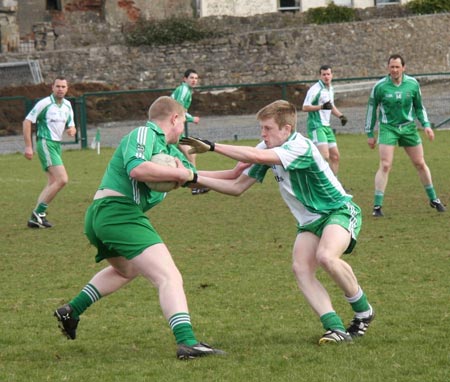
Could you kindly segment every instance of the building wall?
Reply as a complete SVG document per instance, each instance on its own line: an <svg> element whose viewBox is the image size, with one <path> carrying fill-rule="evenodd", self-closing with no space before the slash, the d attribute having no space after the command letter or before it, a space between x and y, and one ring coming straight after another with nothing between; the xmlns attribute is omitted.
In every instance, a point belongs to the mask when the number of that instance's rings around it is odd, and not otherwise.
<svg viewBox="0 0 450 382"><path fill-rule="evenodd" d="M0 53L5 52L17 50L19 43L19 30L17 24L17 19L16 14L18 5L16 0L0 0Z"/></svg>
<svg viewBox="0 0 450 382"><path fill-rule="evenodd" d="M277 12L279 8L279 0L230 0L226 1L220 0L199 0L197 2L200 9L200 17L215 16L238 16L242 17L273 12ZM375 6L376 0L334 0L334 4L342 6L350 6L356 8L365 8ZM330 0L298 0L300 11L304 12L311 8L327 6L330 2ZM404 4L411 0L400 0L400 4Z"/></svg>
<svg viewBox="0 0 450 382"><path fill-rule="evenodd" d="M124 24L135 21L139 18L147 20L151 19L155 19L159 20L171 17L194 17L195 13L191 0L135 0L131 1L111 0L103 0L105 5L104 6L105 17L107 22L113 25Z"/></svg>
<svg viewBox="0 0 450 382"><path fill-rule="evenodd" d="M278 0L230 0L226 1L220 0L200 0L200 16L203 17L218 15L223 16L238 16L243 17L253 15L273 12L277 12L278 8Z"/></svg>

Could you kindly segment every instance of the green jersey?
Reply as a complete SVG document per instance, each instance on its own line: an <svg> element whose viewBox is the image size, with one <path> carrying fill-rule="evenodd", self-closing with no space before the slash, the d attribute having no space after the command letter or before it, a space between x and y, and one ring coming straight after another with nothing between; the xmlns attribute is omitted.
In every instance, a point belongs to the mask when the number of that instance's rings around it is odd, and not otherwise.
<svg viewBox="0 0 450 382"><path fill-rule="evenodd" d="M403 74L402 81L400 85L393 83L389 75L378 81L372 89L369 99L366 116L365 131L369 138L374 137L374 129L377 117L377 109L379 108L379 119L380 129L384 125L389 125L395 127L399 127L414 123L416 117L424 127L430 127L430 124L425 107L423 107L420 86L417 80L410 76Z"/></svg>
<svg viewBox="0 0 450 382"><path fill-rule="evenodd" d="M188 161L175 145L167 144L163 131L155 124L149 121L145 126L138 127L125 136L121 141L108 165L100 185L98 189L110 189L118 192L124 195L138 205L145 212L163 200L166 194L154 191L147 187L145 183L135 180L130 177L131 170L140 164L151 159L152 156L159 153L165 153L171 155L180 159L185 167L191 169L196 172L195 168Z"/></svg>
<svg viewBox="0 0 450 382"><path fill-rule="evenodd" d="M61 104L57 103L53 94L41 100L35 105L26 117L26 119L37 125L37 137L40 138L53 141L61 141L65 127L75 127L73 110L70 102L63 98Z"/></svg>
<svg viewBox="0 0 450 382"><path fill-rule="evenodd" d="M332 86L328 87L320 80L312 86L308 91L303 104L305 106L315 106L322 105L327 102L330 102L334 104L334 91ZM307 121L307 129L308 133L309 133L322 127L323 126L330 126L331 110L324 110L320 110L311 112L308 112Z"/></svg>
<svg viewBox="0 0 450 382"><path fill-rule="evenodd" d="M271 166L256 164L245 170L245 174L262 182L267 170L271 168L279 187L281 195L300 226L309 224L339 209L352 199L352 195L348 195L312 141L295 132L282 146L273 149L283 164ZM261 142L256 148L267 149L265 143Z"/></svg>
<svg viewBox="0 0 450 382"><path fill-rule="evenodd" d="M187 83L183 82L180 86L177 87L171 95L171 97L181 104L184 108L186 112L185 117L186 115L186 121L189 122L193 122L194 120L193 116L188 113L188 110L191 104L192 100L192 89Z"/></svg>

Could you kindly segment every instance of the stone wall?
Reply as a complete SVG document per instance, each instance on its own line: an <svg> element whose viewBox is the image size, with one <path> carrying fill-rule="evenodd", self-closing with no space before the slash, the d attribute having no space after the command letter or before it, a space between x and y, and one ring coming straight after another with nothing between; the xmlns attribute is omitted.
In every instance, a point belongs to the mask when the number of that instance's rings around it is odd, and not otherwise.
<svg viewBox="0 0 450 382"><path fill-rule="evenodd" d="M0 0L0 53L5 52L12 50L17 50L20 42L20 36L19 31L16 20L17 0Z"/></svg>
<svg viewBox="0 0 450 382"><path fill-rule="evenodd" d="M104 46L99 43L76 49L65 49L27 54L14 53L0 56L0 62L22 61L28 59L39 60L44 80L49 83L55 75L61 73L69 77L73 83L99 81L116 85L120 88L167 88L176 86L180 81L184 70L189 67L195 67L201 75L201 85L212 85L307 80L316 79L319 66L324 63L329 63L334 67L335 78L385 75L387 56L392 53L400 53L405 57L410 73L450 72L450 14L431 15L385 19L373 19L365 21L325 25L309 25L299 24L292 20L283 27L280 23L265 23L263 28L255 30L255 24L245 19L238 19L243 28L234 27L234 33L218 39L172 46L148 47L128 47L120 43L120 39L110 38L106 31L103 37Z"/></svg>

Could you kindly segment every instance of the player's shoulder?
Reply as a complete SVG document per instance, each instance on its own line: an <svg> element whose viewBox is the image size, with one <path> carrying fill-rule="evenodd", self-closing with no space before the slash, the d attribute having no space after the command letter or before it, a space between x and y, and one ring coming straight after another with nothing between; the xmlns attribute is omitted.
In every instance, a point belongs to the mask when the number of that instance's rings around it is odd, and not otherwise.
<svg viewBox="0 0 450 382"><path fill-rule="evenodd" d="M298 132L295 132L282 146L283 149L290 151L292 151L296 149L303 149L311 147L309 143L313 143L309 139Z"/></svg>
<svg viewBox="0 0 450 382"><path fill-rule="evenodd" d="M70 101L65 98L63 98L62 102L64 106L71 109L72 107L72 105Z"/></svg>
<svg viewBox="0 0 450 382"><path fill-rule="evenodd" d="M41 107L41 108L46 106L52 103L53 103L51 96L46 96L48 97L45 97L36 102L35 106L34 107L36 108Z"/></svg>
<svg viewBox="0 0 450 382"><path fill-rule="evenodd" d="M389 76L386 76L380 79L375 83L374 88L376 88L389 84L391 81Z"/></svg>
<svg viewBox="0 0 450 382"><path fill-rule="evenodd" d="M406 75L406 73L403 77L403 81L405 84L409 84L414 86L418 86L419 84L418 80L415 78L409 75Z"/></svg>
<svg viewBox="0 0 450 382"><path fill-rule="evenodd" d="M310 87L308 91L312 92L316 92L320 91L325 88L321 82L322 81L317 81Z"/></svg>

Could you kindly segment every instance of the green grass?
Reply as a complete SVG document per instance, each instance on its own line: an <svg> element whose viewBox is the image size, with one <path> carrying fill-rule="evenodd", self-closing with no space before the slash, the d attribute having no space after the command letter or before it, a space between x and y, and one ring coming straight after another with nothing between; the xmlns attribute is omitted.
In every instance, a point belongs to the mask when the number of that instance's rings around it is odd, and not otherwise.
<svg viewBox="0 0 450 382"><path fill-rule="evenodd" d="M214 193L193 197L184 189L173 191L163 203L150 212L150 218L168 245L183 275L195 331L199 338L227 351L229 355L184 362L176 360L174 338L160 310L155 289L141 278L94 305L82 316L76 341L67 341L59 333L52 311L77 293L104 264L94 264L94 251L83 235L83 217L113 150L105 148L99 157L94 151L67 151L63 154L71 181L51 205L49 218L56 226L50 230L31 230L26 228L26 222L45 181L37 160L28 163L20 154L0 156L1 205L0 300L0 381L248 381L312 381L425 382L449 380L449 212L441 214L430 208L415 171L402 150L397 150L384 207L386 217L374 220L370 215L373 190L373 179L378 163L378 153L367 148L365 136L339 135L338 140L342 156L340 177L364 211L363 227L355 253L347 257L378 315L365 338L351 345L318 347L317 341L322 333L321 325L298 290L291 269L291 251L296 232L294 220L278 194L277 186L269 173L263 185L256 185L238 199ZM449 160L450 132L438 131L435 143L424 142L427 162L432 171L435 186L444 204L449 201ZM320 276L333 298L335 307L347 323L353 315L340 292L321 271ZM234 162L212 153L197 157L200 169L230 168Z"/></svg>

